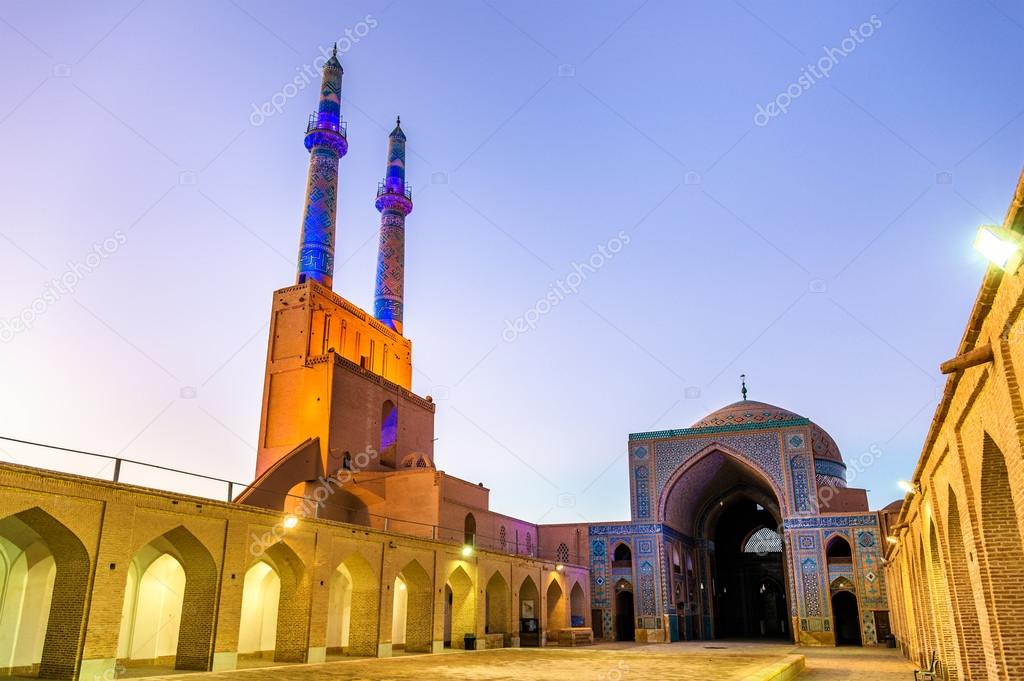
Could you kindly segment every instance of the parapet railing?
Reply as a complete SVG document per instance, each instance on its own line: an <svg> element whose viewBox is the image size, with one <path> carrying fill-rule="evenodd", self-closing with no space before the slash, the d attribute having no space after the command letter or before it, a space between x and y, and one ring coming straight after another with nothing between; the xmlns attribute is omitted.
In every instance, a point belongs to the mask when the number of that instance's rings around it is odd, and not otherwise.
<svg viewBox="0 0 1024 681"><path fill-rule="evenodd" d="M69 474L89 478L149 488L157 490L231 503L250 484L132 459L0 435L0 461L20 466ZM456 545L469 545L475 548L559 563L582 564L581 556L573 549L567 557L539 550L534 536L531 544L467 531L464 527L450 527L399 516L369 513L364 507L347 506L332 498L316 501L282 490L278 492L268 492L294 501L295 511L280 511L284 517L291 516L321 518L322 508L357 513L366 523L344 521L356 525L417 538L425 538ZM324 478L324 484L339 483L338 478ZM338 473L359 473L355 470Z"/></svg>

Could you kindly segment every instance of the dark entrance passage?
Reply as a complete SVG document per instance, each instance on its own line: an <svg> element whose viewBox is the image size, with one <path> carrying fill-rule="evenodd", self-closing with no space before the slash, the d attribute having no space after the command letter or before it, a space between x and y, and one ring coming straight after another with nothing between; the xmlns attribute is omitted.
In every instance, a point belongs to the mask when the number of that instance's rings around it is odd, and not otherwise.
<svg viewBox="0 0 1024 681"><path fill-rule="evenodd" d="M714 531L715 596L716 612L716 638L732 637L784 639L789 637L786 601L782 537L776 529L778 522L771 512L748 496L741 494L721 503L721 508Z"/></svg>
<svg viewBox="0 0 1024 681"><path fill-rule="evenodd" d="M635 621L634 598L632 591L624 590L617 590L615 604L616 602L616 614L615 618L616 634L616 640L623 641L635 641Z"/></svg>
<svg viewBox="0 0 1024 681"><path fill-rule="evenodd" d="M839 591L832 598L832 606L836 644L840 646L862 646L857 599L855 595L848 591Z"/></svg>

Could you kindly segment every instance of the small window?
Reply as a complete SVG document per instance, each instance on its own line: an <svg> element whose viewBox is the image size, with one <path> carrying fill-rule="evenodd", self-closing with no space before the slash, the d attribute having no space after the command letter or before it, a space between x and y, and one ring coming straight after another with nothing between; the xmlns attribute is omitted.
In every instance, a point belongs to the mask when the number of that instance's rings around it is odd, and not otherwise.
<svg viewBox="0 0 1024 681"><path fill-rule="evenodd" d="M750 554L782 553L782 539L778 532L767 527L763 527L752 534L748 539L742 552Z"/></svg>
<svg viewBox="0 0 1024 681"><path fill-rule="evenodd" d="M569 549L566 543L560 543L556 550L556 557L559 562L564 563L569 562Z"/></svg>

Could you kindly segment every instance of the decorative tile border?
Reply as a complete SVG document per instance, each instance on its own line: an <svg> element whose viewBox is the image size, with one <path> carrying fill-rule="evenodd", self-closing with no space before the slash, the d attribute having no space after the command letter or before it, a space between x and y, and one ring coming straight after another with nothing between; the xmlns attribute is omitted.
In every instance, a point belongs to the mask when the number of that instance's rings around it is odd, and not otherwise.
<svg viewBox="0 0 1024 681"><path fill-rule="evenodd" d="M755 430L775 430L795 426L808 425L811 421L806 418L772 421L756 423L749 423L715 426L635 433L630 434L629 441L675 438L691 435L706 435L739 432Z"/></svg>

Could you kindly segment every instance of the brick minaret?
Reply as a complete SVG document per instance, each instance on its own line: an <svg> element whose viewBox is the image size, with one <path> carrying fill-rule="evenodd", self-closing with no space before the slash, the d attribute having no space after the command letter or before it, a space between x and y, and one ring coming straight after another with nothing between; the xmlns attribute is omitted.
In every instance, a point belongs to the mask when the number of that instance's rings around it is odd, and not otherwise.
<svg viewBox="0 0 1024 681"><path fill-rule="evenodd" d="M324 66L318 111L310 116L304 142L310 153L310 159L306 197L298 259L297 284L312 279L331 289L333 280L338 174L339 160L347 151L346 129L340 114L340 95L343 73L336 48Z"/></svg>
<svg viewBox="0 0 1024 681"><path fill-rule="evenodd" d="M374 317L401 335L403 328L405 231L405 218L412 210L411 188L405 181L405 149L406 137L400 126L400 117L394 130L389 134L387 168L385 178L378 186L376 207L381 213L380 239L374 303Z"/></svg>

